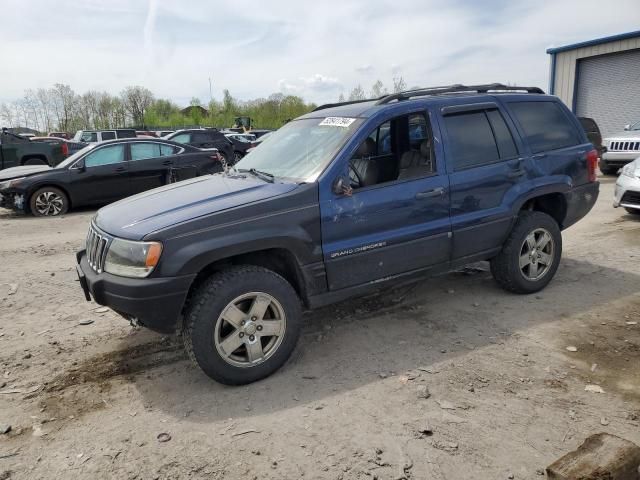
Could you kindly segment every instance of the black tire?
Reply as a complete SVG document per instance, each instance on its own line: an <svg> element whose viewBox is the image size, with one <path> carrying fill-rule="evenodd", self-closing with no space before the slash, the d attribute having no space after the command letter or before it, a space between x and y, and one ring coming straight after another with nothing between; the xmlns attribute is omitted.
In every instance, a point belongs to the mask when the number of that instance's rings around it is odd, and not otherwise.
<svg viewBox="0 0 640 480"><path fill-rule="evenodd" d="M272 271L258 266L245 265L232 267L214 274L201 284L190 300L185 315L182 336L186 351L191 360L211 378L221 383L229 385L243 385L265 378L281 367L287 360L295 348L300 333L301 317L301 306L300 301L294 289L284 278ZM218 350L214 338L217 338L217 324L225 309L238 298L251 292L258 292L269 295L275 299L282 308L286 320L282 337L270 356L256 365L237 366L229 363ZM242 344L233 351L241 351L247 347ZM258 341L263 342L257 334Z"/></svg>
<svg viewBox="0 0 640 480"><path fill-rule="evenodd" d="M630 214L636 215L640 215L640 209L636 209L632 208L624 207L626 211Z"/></svg>
<svg viewBox="0 0 640 480"><path fill-rule="evenodd" d="M69 200L64 191L54 187L42 187L31 195L29 203L30 210L33 215L37 217L50 216L58 216L67 213L69 206ZM49 202L49 208L43 207L43 201Z"/></svg>
<svg viewBox="0 0 640 480"><path fill-rule="evenodd" d="M527 294L534 293L544 288L552 279L558 269L562 250L562 236L558 225L552 217L544 213L535 211L526 211L520 213L515 225L504 244L500 253L490 261L492 275L500 286L506 290L514 293ZM552 250L546 255L552 261L540 278L530 279L519 265L527 237L536 231L545 231L550 235ZM540 266L540 260L537 261Z"/></svg>
<svg viewBox="0 0 640 480"><path fill-rule="evenodd" d="M27 166L38 165L48 165L48 163L44 160L40 158L28 158L30 159L26 159L23 163L23 165Z"/></svg>

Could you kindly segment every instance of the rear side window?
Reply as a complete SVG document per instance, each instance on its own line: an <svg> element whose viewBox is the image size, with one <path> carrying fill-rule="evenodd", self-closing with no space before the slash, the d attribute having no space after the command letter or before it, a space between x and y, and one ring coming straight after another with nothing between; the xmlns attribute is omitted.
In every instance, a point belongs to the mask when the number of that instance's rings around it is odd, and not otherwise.
<svg viewBox="0 0 640 480"><path fill-rule="evenodd" d="M134 143L130 145L130 153L132 161L158 157L160 156L160 145L156 143Z"/></svg>
<svg viewBox="0 0 640 480"><path fill-rule="evenodd" d="M101 132L101 137L103 141L106 140L111 140L116 138L115 132L109 131L104 131L106 132Z"/></svg>
<svg viewBox="0 0 640 480"><path fill-rule="evenodd" d="M540 102L513 102L508 104L525 133L525 139L529 144L533 153L539 153L545 151L563 148L579 144L580 139L576 130L565 113L556 102Z"/></svg>
<svg viewBox="0 0 640 480"><path fill-rule="evenodd" d="M187 133L177 135L174 137L170 139L172 140L179 143L190 143L191 141L191 134Z"/></svg>
<svg viewBox="0 0 640 480"><path fill-rule="evenodd" d="M488 119L484 111L462 113L444 116L446 127L450 142L449 146L452 156L454 170L459 170L496 162L500 159L497 145Z"/></svg>

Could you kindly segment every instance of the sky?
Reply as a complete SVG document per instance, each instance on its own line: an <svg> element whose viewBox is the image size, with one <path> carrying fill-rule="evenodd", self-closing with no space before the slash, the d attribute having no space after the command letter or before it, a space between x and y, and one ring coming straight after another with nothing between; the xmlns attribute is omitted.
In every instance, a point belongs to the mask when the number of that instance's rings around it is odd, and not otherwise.
<svg viewBox="0 0 640 480"><path fill-rule="evenodd" d="M265 0L256 2L201 0L177 1L161 0L0 0L0 102L20 98L26 89L47 88L56 83L69 84L78 94L92 89L116 94L128 85L145 85L158 97L171 99L180 105L187 105L193 96L209 102L211 80L213 97L219 100L225 88L236 98L247 100L277 92L300 95L306 100L318 103L334 101L360 83L367 93L378 78L389 88L393 77L402 76L408 87L500 82L548 88L549 68L548 48L640 29L640 0L554 0L477 0Z"/></svg>

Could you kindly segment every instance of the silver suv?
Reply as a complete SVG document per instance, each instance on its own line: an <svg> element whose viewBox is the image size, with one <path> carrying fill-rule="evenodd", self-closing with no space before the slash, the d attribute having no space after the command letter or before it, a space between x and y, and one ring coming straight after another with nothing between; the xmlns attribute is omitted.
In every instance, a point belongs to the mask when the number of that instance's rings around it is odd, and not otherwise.
<svg viewBox="0 0 640 480"><path fill-rule="evenodd" d="M614 174L622 167L640 156L640 121L633 124L624 126L624 131L606 138L603 143L606 148L605 152L602 156L600 164L600 168L603 174Z"/></svg>

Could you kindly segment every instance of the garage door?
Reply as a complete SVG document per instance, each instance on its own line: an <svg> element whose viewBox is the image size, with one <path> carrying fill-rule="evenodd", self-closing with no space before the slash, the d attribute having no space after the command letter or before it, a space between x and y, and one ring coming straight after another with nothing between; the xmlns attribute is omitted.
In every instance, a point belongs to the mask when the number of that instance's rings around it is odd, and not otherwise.
<svg viewBox="0 0 640 480"><path fill-rule="evenodd" d="M594 118L602 131L603 137L623 130L624 125L640 121L640 49L626 52L588 58L579 60L577 68L578 78L576 105L577 115Z"/></svg>

